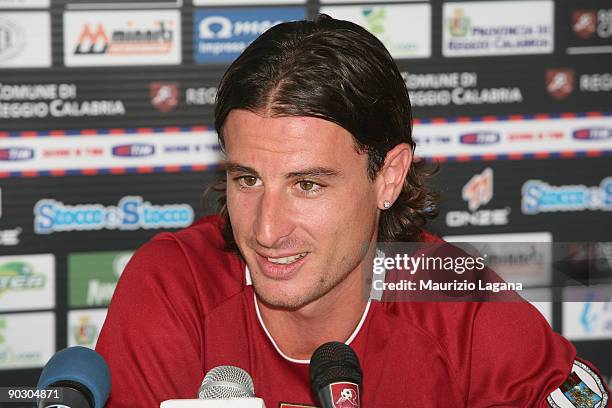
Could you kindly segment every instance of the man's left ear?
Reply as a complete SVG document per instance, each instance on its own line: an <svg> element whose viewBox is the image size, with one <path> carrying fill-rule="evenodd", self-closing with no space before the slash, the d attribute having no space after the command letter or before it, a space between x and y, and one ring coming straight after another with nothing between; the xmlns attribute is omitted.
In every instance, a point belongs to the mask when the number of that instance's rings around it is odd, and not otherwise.
<svg viewBox="0 0 612 408"><path fill-rule="evenodd" d="M399 195L404 185L404 182L413 159L413 152L410 145L406 143L402 143L397 145L387 153L382 169L379 172L376 179L378 195L378 208L385 210L391 207Z"/></svg>

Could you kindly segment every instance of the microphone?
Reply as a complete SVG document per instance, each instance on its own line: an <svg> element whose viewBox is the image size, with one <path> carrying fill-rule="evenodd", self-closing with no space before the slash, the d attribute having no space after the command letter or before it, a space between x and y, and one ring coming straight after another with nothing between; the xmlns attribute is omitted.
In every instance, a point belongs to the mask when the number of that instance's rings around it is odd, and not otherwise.
<svg viewBox="0 0 612 408"><path fill-rule="evenodd" d="M103 358L95 351L85 347L77 346L64 349L54 354L44 367L37 385L37 389L45 389L53 387L62 387L62 401L39 401L38 408L55 407L78 408L103 408L111 389L110 370Z"/></svg>
<svg viewBox="0 0 612 408"><path fill-rule="evenodd" d="M338 342L328 342L316 349L310 360L310 371L311 389L318 399L322 408L357 408L361 407L360 396L360 390L362 383L362 371L356 354L348 345Z"/></svg>
<svg viewBox="0 0 612 408"><path fill-rule="evenodd" d="M212 369L206 374L198 393L198 399L245 398L250 398L254 397L254 385L251 377L247 372L240 368L232 366L219 366Z"/></svg>
<svg viewBox="0 0 612 408"><path fill-rule="evenodd" d="M266 408L262 399L254 397L254 386L252 378L247 372L240 368L232 366L219 366L212 369L206 374L198 392L198 399L169 400L162 402L160 408Z"/></svg>

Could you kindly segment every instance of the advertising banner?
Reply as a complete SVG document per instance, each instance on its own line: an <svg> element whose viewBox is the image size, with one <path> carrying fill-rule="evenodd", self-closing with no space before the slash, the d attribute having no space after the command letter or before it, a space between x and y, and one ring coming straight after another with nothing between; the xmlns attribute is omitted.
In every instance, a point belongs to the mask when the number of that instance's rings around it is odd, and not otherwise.
<svg viewBox="0 0 612 408"><path fill-rule="evenodd" d="M70 310L68 313L68 342L67 340L68 347L78 346L88 347L94 349L107 313L107 309L83 309L81 310Z"/></svg>
<svg viewBox="0 0 612 408"><path fill-rule="evenodd" d="M37 254L31 255L0 256L0 311L18 311L44 309L51 309L55 307L55 258L53 254Z"/></svg>
<svg viewBox="0 0 612 408"><path fill-rule="evenodd" d="M55 351L55 314L51 312L35 313L0 314L0 370L13 369L42 368ZM14 385L10 383L3 382L4 385Z"/></svg>
<svg viewBox="0 0 612 408"><path fill-rule="evenodd" d="M554 3L550 0L537 0L535 1L509 1L497 2L493 1L473 2L447 2L443 4L442 53L446 57L491 56L496 55L549 54L554 51Z"/></svg>
<svg viewBox="0 0 612 408"><path fill-rule="evenodd" d="M28 11L26 12L2 12L0 15L0 71L4 68L18 68L51 67L51 25L50 14L47 12L40 12Z"/></svg>
<svg viewBox="0 0 612 408"><path fill-rule="evenodd" d="M441 214L427 227L444 236L519 233L550 233L553 242L594 241L607 242L611 240L607 223L612 202L612 188L609 156L586 157L555 159L443 162L438 174L433 180L431 188L441 194Z"/></svg>
<svg viewBox="0 0 612 408"><path fill-rule="evenodd" d="M194 58L197 63L201 64L230 63L253 41L262 33L274 25L287 21L300 20L306 18L305 9L301 7L276 7L272 8L218 8L196 9L194 13Z"/></svg>
<svg viewBox="0 0 612 408"><path fill-rule="evenodd" d="M321 7L321 12L339 19L351 21L367 29L381 40L393 57L397 59L426 58L431 56L431 39L432 35L431 20L431 6L427 4L414 4L412 5L382 5L374 6L370 5L358 6L327 6Z"/></svg>
<svg viewBox="0 0 612 408"><path fill-rule="evenodd" d="M127 11L102 11L94 13L83 11L68 11L64 13L64 64L69 67L145 65L167 65L180 64L182 59L181 50L181 17L179 11L171 10L131 10Z"/></svg>
<svg viewBox="0 0 612 408"><path fill-rule="evenodd" d="M592 117L571 117L565 117L519 120L493 120L455 123L416 123L413 130L415 140L417 144L416 155L423 157L438 158L460 156L467 157L497 156L508 157L542 153L550 155L559 154L567 155L572 153L592 151L597 152L612 152L612 116Z"/></svg>
<svg viewBox="0 0 612 408"><path fill-rule="evenodd" d="M183 131L179 128L161 132L147 131L124 133L117 129L111 134L92 135L84 137L77 135L51 136L0 139L0 161L4 164L2 171L15 172L96 169L119 169L141 167L170 166L206 166L219 164L222 157L216 133L208 130L191 130Z"/></svg>
<svg viewBox="0 0 612 408"><path fill-rule="evenodd" d="M68 254L68 303L69 307L77 307L108 306L119 278L130 259L133 253L124 251L75 253Z"/></svg>

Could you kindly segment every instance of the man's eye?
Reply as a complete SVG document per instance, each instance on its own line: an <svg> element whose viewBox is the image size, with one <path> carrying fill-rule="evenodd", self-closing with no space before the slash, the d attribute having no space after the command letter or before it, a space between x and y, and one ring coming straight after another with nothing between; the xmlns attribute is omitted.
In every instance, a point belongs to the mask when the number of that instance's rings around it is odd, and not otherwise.
<svg viewBox="0 0 612 408"><path fill-rule="evenodd" d="M310 191L314 189L316 185L314 182L310 181L300 181L299 184L301 189L305 191Z"/></svg>
<svg viewBox="0 0 612 408"><path fill-rule="evenodd" d="M306 180L302 180L295 183L299 189L301 193L307 196L313 196L317 195L322 192L324 186L321 185L313 181Z"/></svg>
<svg viewBox="0 0 612 408"><path fill-rule="evenodd" d="M243 187L254 187L258 185L258 178L253 176L243 176L239 178L238 179L239 185Z"/></svg>

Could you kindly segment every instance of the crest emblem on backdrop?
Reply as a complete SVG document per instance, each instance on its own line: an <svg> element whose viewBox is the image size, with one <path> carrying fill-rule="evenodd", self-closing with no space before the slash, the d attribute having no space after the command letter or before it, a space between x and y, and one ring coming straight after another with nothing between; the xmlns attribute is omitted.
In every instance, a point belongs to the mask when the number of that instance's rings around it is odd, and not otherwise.
<svg viewBox="0 0 612 408"><path fill-rule="evenodd" d="M162 112L168 112L174 109L178 105L179 99L179 84L176 82L152 82L150 85L150 92L151 104L158 110Z"/></svg>
<svg viewBox="0 0 612 408"><path fill-rule="evenodd" d="M579 37L583 39L589 38L595 33L596 29L596 24L597 16L595 10L577 10L572 13L572 28L575 34Z"/></svg>
<svg viewBox="0 0 612 408"><path fill-rule="evenodd" d="M550 69L546 71L545 80L546 88L549 94L554 98L558 100L562 100L568 97L574 91L575 73L574 69Z"/></svg>

